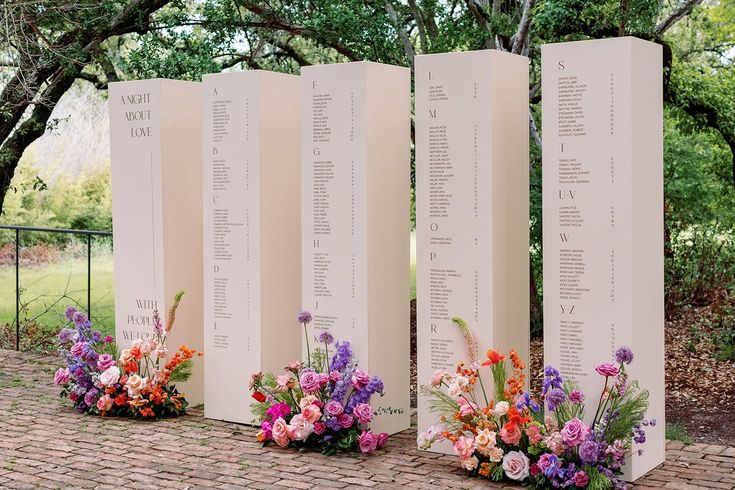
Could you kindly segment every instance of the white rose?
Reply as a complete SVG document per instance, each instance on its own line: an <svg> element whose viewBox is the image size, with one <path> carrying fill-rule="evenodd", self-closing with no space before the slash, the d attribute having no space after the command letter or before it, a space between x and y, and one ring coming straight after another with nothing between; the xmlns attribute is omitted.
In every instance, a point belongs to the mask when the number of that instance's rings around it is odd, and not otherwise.
<svg viewBox="0 0 735 490"><path fill-rule="evenodd" d="M118 382L120 377L120 369L116 366L112 366L100 374L99 381L102 385L106 387L114 384Z"/></svg>
<svg viewBox="0 0 735 490"><path fill-rule="evenodd" d="M510 451L504 456L502 465L506 475L510 479L518 481L523 480L529 476L529 461L526 455L519 451Z"/></svg>
<svg viewBox="0 0 735 490"><path fill-rule="evenodd" d="M465 469L469 471L472 471L476 469L479 463L479 461L477 457L473 456L472 457L468 459L463 461L462 464Z"/></svg>
<svg viewBox="0 0 735 490"><path fill-rule="evenodd" d="M496 404L495 408L495 412L498 417L500 417L507 414L509 409L509 403L505 401L501 401Z"/></svg>
<svg viewBox="0 0 735 490"><path fill-rule="evenodd" d="M314 429L314 425L305 418L300 414L298 414L291 418L291 422L289 425L289 432L292 436L293 440L304 441L313 433Z"/></svg>
<svg viewBox="0 0 735 490"><path fill-rule="evenodd" d="M133 374L133 375L129 377L125 385L128 391L128 395L132 398L137 396L143 390L147 383L147 378L141 377L137 374Z"/></svg>

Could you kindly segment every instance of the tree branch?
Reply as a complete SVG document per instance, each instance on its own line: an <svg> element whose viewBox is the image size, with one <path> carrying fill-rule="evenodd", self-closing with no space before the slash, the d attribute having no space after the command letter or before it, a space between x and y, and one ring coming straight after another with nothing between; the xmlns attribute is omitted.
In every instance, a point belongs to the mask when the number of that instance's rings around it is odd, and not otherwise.
<svg viewBox="0 0 735 490"><path fill-rule="evenodd" d="M686 0L684 3L680 4L678 8L667 18L656 26L655 31L656 36L660 37L669 29L684 17L690 14L694 7L702 3L703 0Z"/></svg>

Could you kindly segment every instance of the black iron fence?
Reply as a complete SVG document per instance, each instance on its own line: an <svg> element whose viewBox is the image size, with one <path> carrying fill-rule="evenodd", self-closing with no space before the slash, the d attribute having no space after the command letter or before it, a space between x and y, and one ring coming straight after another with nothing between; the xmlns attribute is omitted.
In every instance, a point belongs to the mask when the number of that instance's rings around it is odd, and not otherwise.
<svg viewBox="0 0 735 490"><path fill-rule="evenodd" d="M0 225L0 230L9 230L14 231L15 261L15 349L20 351L20 323L21 301L20 272L20 253L22 232L42 232L62 234L68 234L76 236L82 236L86 241L87 255L87 301L86 308L87 314L91 319L91 310L92 304L91 300L92 256L92 237L111 237L113 233L100 231L68 229L62 229L6 225Z"/></svg>

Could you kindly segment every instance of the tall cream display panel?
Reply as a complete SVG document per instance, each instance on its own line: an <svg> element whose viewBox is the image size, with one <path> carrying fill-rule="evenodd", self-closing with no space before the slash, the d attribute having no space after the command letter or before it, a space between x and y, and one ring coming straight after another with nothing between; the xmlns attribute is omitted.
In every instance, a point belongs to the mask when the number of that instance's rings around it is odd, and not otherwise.
<svg viewBox="0 0 735 490"><path fill-rule="evenodd" d="M203 82L204 146L204 306L209 315L204 322L205 346L208 356L205 373L205 417L252 424L255 420L249 408L249 376L257 372L281 372L286 365L301 357L301 335L296 320L301 304L299 141L298 77L265 71L205 75Z"/></svg>
<svg viewBox="0 0 735 490"><path fill-rule="evenodd" d="M616 347L629 346L636 355L629 371L651 395L647 417L657 420L655 427L648 427L643 456L635 455L626 466L626 478L634 480L665 460L664 407L663 222L662 46L630 37L546 45L542 47L543 110L544 364L557 366L565 378L575 381L590 398L598 396L605 380L594 372L594 364L613 360ZM593 418L594 410L587 409L587 419Z"/></svg>
<svg viewBox="0 0 735 490"><path fill-rule="evenodd" d="M158 79L110 83L109 92L114 244L116 340L120 348L127 348L135 338L144 338L152 333L152 313L155 308L163 316L177 291L184 290L185 294L178 311L175 326L167 342L171 354L183 344L196 349L203 349L202 270L201 104L200 83ZM191 404L201 403L203 399L203 359L195 358L192 378L179 386Z"/></svg>
<svg viewBox="0 0 735 490"><path fill-rule="evenodd" d="M410 74L409 69L367 62L302 67L301 79L302 145L303 306L312 312L314 319L308 330L312 337L327 329L338 339L350 342L362 368L384 380L386 395L370 400L377 414L372 425L374 430L394 433L409 427L409 272Z"/></svg>
<svg viewBox="0 0 735 490"><path fill-rule="evenodd" d="M462 332L450 319L456 316L465 320L475 337L482 362L487 349L492 348L505 352L515 348L522 358L529 360L529 254L528 58L497 51L482 51L416 56L416 147L417 325L418 385L427 384L433 372L442 368L452 373L458 360L471 364ZM420 433L440 421L430 412L423 396L418 397L418 428ZM445 442L432 446L435 451L452 452L451 443ZM483 377L485 387L491 389L492 377L486 368Z"/></svg>

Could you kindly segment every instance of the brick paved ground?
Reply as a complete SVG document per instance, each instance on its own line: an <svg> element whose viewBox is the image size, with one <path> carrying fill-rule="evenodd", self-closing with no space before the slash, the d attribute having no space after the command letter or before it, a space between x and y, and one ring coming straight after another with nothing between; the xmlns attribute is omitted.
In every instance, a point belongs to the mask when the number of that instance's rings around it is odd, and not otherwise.
<svg viewBox="0 0 735 490"><path fill-rule="evenodd" d="M233 488L274 488L351 487L398 488L404 486L422 488L513 488L465 478L453 458L418 451L414 448L415 430L408 430L390 439L385 450L369 456L343 455L328 458L317 454L294 452L275 447L262 450L255 441L253 428L204 419L201 410L192 410L189 416L174 420L143 422L80 416L68 408L59 400L57 391L50 381L54 370L54 358L0 350L0 488L64 487L85 488L181 488L204 487ZM667 462L637 484L637 488L661 487L674 489L707 488L735 489L735 448L700 445L686 446L672 442L668 444Z"/></svg>

